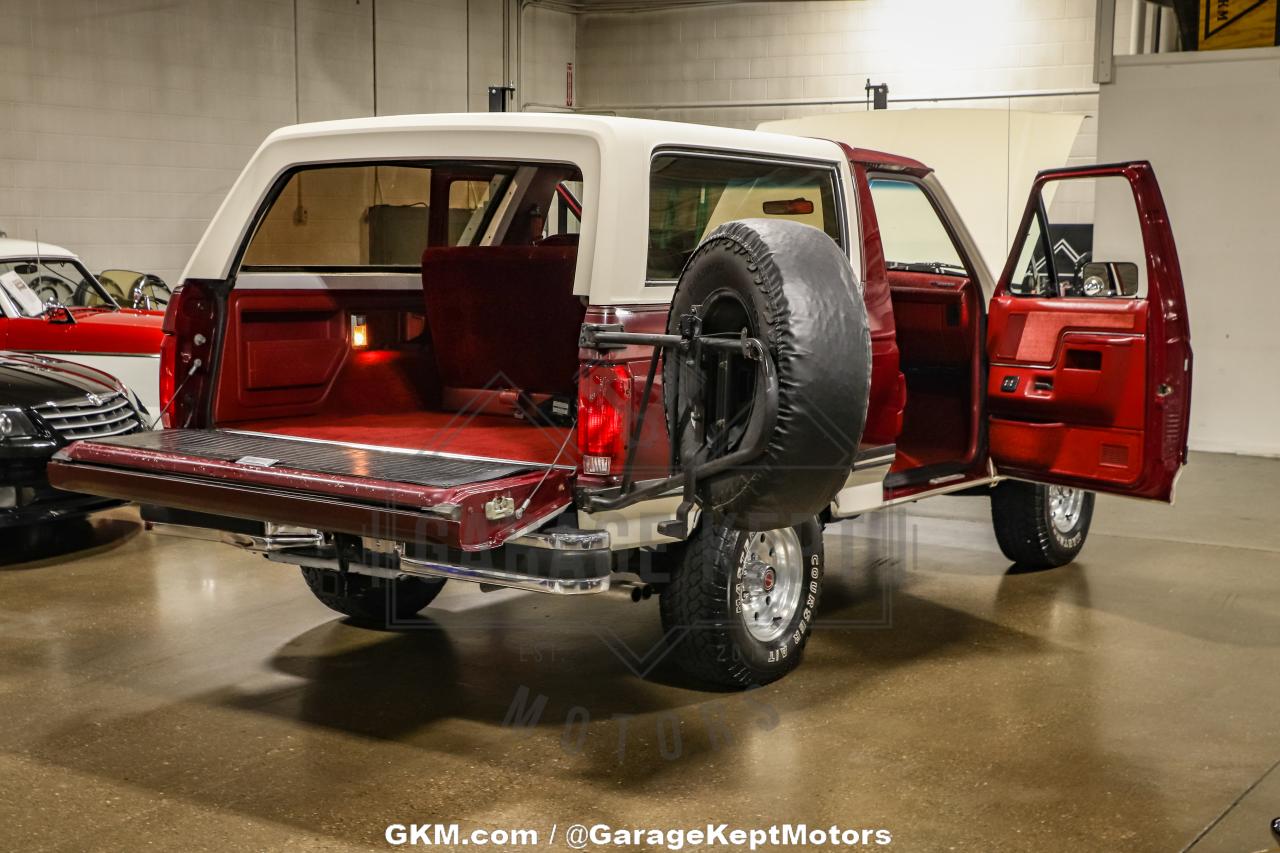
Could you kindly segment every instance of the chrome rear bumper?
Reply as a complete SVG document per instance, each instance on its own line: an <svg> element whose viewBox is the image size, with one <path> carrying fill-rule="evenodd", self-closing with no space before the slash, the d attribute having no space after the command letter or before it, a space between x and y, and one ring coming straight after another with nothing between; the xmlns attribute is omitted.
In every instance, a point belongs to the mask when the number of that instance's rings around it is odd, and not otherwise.
<svg viewBox="0 0 1280 853"><path fill-rule="evenodd" d="M401 556L399 563L401 572L408 575L433 577L466 581L536 592L563 595L597 594L609 591L611 580L609 574L591 577L545 577L512 572L489 567L469 567L434 561L417 559Z"/></svg>
<svg viewBox="0 0 1280 853"><path fill-rule="evenodd" d="M147 529L157 534L224 543L265 556L275 562L320 568L339 569L382 577L416 576L451 579L558 595L596 594L609 591L613 564L608 532L571 529L552 529L527 533L487 552L462 552L438 546L411 545L366 537L340 560L333 538L322 531L290 525L264 523L260 532L248 532L243 522L237 524L242 530L228 530L208 525L207 516L205 525L187 525L168 522L146 521Z"/></svg>
<svg viewBox="0 0 1280 853"><path fill-rule="evenodd" d="M228 544L250 551L266 553L296 548L317 547L324 545L324 535L319 531L288 525L266 523L264 532L260 535L235 531L160 522L145 521L145 529L155 534Z"/></svg>

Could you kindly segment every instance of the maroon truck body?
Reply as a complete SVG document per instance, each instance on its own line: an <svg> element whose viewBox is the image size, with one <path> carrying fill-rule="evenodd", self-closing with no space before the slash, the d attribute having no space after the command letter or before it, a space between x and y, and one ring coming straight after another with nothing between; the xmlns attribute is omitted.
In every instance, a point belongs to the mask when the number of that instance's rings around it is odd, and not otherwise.
<svg viewBox="0 0 1280 853"><path fill-rule="evenodd" d="M1141 216L1149 299L1036 298L1009 293L1017 258L1012 256L989 300L983 292L978 258L965 256L962 276L896 268L886 262L871 186L878 178L922 182L931 170L915 160L846 146L860 231L863 294L872 336L872 380L862 452L894 454L882 495L885 503L992 481L993 473L1167 501L1185 455L1190 386L1189 332L1177 257L1160 193L1149 164L1133 163L1041 174L1021 225L1024 233L1037 213L1036 194L1050 181L1118 177L1130 183ZM86 442L73 446L50 469L60 486L181 508L395 537L414 537L465 550L492 549L527 527L528 518L544 518L572 504L575 491L617 485L630 431L643 406L649 409L633 459L636 476L662 476L670 467L660 371L647 400L640 399L652 349L633 346L610 351L580 350L580 405L600 387L610 394L618 416L615 461L608 473L591 473L579 464L584 448L563 430L483 429L484 411L417 426L410 448L537 462L552 467L459 487L443 488L279 466L262 467L137 447ZM166 426L297 435L314 440L383 446L403 414L424 407L423 393L409 378L428 369L410 357L350 352L344 317L419 310L420 294L405 292L229 290L220 282L189 280L178 290L166 316L162 371ZM658 333L667 329L666 305L589 305L577 316L589 324L620 324L627 332ZM320 329L301 352L271 347L272 328L291 328L315 317ZM501 494L521 503L536 488L535 502L520 519L486 519L482 507ZM276 399L274 406L245 408L248 399ZM196 369L217 357L218 373ZM341 415L354 406L362 409L358 418ZM377 406L362 396L377 388ZM947 380L934 382L922 367Z"/></svg>

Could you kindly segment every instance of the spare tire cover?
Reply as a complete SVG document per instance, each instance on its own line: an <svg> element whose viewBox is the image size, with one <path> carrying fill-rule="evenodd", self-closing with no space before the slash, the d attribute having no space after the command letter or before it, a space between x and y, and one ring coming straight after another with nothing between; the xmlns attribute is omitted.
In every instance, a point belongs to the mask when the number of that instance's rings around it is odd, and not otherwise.
<svg viewBox="0 0 1280 853"><path fill-rule="evenodd" d="M698 484L700 503L738 529L765 530L791 526L822 512L844 484L851 469L866 420L871 365L869 329L862 294L847 257L827 234L812 226L776 219L749 219L722 224L706 237L687 262L676 286L668 322L668 332L678 335L681 317L701 305L702 334L737 334L743 329L766 344L776 364L779 413L763 454L741 467L728 469ZM682 429L688 422L692 391L675 395L677 375L706 389L715 383L715 364L694 365L672 352L662 365L668 426L678 456L689 455L690 447L680 450ZM755 400L737 394L735 417L744 422L760 407ZM732 442L718 455L737 449Z"/></svg>

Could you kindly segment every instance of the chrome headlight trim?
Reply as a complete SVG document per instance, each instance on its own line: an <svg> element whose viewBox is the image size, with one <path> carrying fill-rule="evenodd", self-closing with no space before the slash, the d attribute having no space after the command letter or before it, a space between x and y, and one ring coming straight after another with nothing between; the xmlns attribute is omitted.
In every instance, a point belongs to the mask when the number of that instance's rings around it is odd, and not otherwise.
<svg viewBox="0 0 1280 853"><path fill-rule="evenodd" d="M16 407L0 408L0 440L28 437L36 435L37 431L32 421L23 409Z"/></svg>

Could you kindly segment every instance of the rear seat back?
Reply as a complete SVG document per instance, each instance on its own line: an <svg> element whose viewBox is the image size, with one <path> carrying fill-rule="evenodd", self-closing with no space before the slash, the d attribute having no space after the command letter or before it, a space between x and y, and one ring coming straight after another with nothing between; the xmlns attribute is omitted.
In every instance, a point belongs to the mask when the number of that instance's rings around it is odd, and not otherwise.
<svg viewBox="0 0 1280 853"><path fill-rule="evenodd" d="M532 395L575 394L578 365L578 338L586 307L572 292L577 250L572 246L523 246L519 247L455 247L426 249L422 261L422 276L427 320L446 401L471 399L480 389L515 389Z"/></svg>

